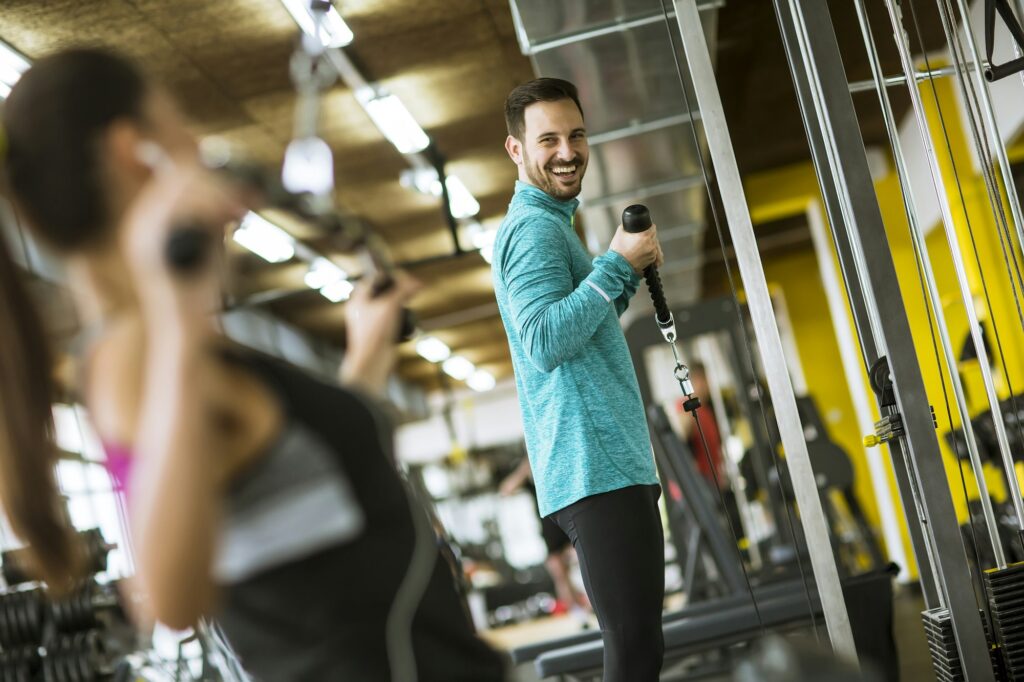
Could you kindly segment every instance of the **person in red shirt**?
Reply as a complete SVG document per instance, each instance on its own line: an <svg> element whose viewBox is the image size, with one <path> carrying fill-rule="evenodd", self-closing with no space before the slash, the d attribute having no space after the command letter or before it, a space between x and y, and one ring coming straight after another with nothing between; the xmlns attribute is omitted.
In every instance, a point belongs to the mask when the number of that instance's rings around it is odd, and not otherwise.
<svg viewBox="0 0 1024 682"><path fill-rule="evenodd" d="M690 378L695 395L700 399L701 407L695 412L704 437L703 442L695 426L692 414L683 410L683 397L677 401L676 406L679 415L681 432L693 455L695 464L698 470L711 484L725 490L729 486L723 465L721 437L710 401L710 395L704 366L698 362L690 367Z"/></svg>

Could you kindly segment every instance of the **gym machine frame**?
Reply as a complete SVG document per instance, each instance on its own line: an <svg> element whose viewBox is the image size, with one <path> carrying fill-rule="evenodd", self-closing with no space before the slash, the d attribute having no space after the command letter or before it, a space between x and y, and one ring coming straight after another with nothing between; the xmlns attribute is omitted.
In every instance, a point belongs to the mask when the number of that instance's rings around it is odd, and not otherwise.
<svg viewBox="0 0 1024 682"><path fill-rule="evenodd" d="M867 162L866 154L827 3L810 0L774 0L776 11L813 158L867 367L880 367L884 383L890 382L895 405L880 406L883 416L899 415L903 434L888 441L898 486L908 519L912 544L920 569L926 612L938 615L936 621L950 632L965 680L995 680L989 648L975 597L976 593L940 453L935 428L902 297L891 294L900 289Z"/></svg>
<svg viewBox="0 0 1024 682"><path fill-rule="evenodd" d="M838 655L853 664L857 664L857 654L838 571L828 534L828 526L811 466L794 392L753 230L752 224L708 49L695 0L674 0L675 14L704 127L708 147L717 178L727 225L733 240L736 256L747 297L757 343L773 404L807 543L814 575L832 647Z"/></svg>

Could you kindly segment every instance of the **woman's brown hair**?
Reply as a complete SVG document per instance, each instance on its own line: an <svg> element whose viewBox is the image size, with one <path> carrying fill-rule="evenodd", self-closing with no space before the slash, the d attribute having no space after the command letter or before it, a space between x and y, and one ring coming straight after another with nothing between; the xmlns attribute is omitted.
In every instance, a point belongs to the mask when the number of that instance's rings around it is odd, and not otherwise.
<svg viewBox="0 0 1024 682"><path fill-rule="evenodd" d="M64 51L37 61L14 87L3 106L4 170L6 188L19 214L26 218L31 233L58 253L67 254L82 250L104 239L111 223L102 183L101 135L117 120L140 119L146 84L139 70L127 60L101 49L82 48ZM24 273L16 266L7 247L0 238L0 402L0 501L15 533L29 545L30 567L56 589L66 586L75 577L82 562L57 485L54 468L57 458L52 410L55 395L51 359L44 330L25 287Z"/></svg>

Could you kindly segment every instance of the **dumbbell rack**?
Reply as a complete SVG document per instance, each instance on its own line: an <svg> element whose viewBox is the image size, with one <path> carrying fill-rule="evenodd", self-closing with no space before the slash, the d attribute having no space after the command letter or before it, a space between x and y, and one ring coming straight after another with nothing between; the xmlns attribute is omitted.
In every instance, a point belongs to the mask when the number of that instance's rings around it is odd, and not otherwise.
<svg viewBox="0 0 1024 682"><path fill-rule="evenodd" d="M69 593L52 599L44 587L34 582L25 570L24 549L2 553L2 573L11 588L0 594L0 682L97 682L111 678L119 660L133 649L117 645L124 637L117 631L132 632L122 608L117 583L100 584L91 576ZM91 575L105 571L109 547L96 529L79 533L87 552L87 569Z"/></svg>

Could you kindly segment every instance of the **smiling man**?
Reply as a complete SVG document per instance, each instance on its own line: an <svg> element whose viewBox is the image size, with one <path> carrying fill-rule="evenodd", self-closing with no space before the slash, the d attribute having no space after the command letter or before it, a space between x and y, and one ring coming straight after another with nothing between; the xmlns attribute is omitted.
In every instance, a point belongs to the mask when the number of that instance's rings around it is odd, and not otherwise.
<svg viewBox="0 0 1024 682"><path fill-rule="evenodd" d="M655 228L633 235L618 227L607 252L591 259L572 228L589 156L584 118L575 86L561 79L541 78L515 88L506 99L507 152L519 170L515 193L494 244L493 271L496 295L511 350L528 451L541 515L552 519L571 540L578 553L584 583L604 636L604 682L652 682L658 679L663 653L661 614L664 591L664 544L657 501L660 494L644 411L632 363L618 319L637 289L644 266L662 261Z"/></svg>

